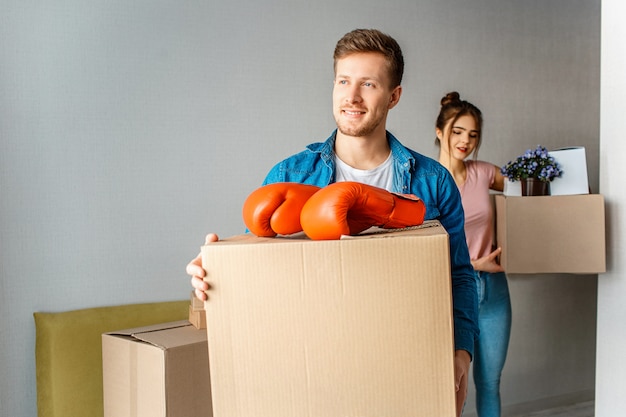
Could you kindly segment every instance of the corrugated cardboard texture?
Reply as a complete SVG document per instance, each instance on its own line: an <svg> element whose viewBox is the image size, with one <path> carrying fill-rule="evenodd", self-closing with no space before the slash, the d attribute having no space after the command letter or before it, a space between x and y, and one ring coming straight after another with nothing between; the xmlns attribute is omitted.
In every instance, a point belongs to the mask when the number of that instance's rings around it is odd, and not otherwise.
<svg viewBox="0 0 626 417"><path fill-rule="evenodd" d="M204 302L197 298L194 291L191 291L190 298L189 312L189 316L188 321L197 329L206 329L206 314L204 310Z"/></svg>
<svg viewBox="0 0 626 417"><path fill-rule="evenodd" d="M195 417L199 416L212 417L206 332L195 328L186 321L181 321L134 329L125 330L104 334L102 338L103 354L104 417Z"/></svg>
<svg viewBox="0 0 626 417"><path fill-rule="evenodd" d="M246 234L202 247L204 264L211 287L206 309L214 412L216 417L392 417L455 416L451 293L448 236L440 225L432 228L332 241L316 241L288 238L262 239Z"/></svg>
<svg viewBox="0 0 626 417"><path fill-rule="evenodd" d="M188 321L197 329L201 330L206 328L206 314L204 309L200 310L194 310L190 304L189 309L189 314Z"/></svg>
<svg viewBox="0 0 626 417"><path fill-rule="evenodd" d="M496 225L497 243L502 247L501 264L506 271L511 274L554 273L566 273L593 274L605 272L606 268L604 199L601 194L525 197L496 196Z"/></svg>

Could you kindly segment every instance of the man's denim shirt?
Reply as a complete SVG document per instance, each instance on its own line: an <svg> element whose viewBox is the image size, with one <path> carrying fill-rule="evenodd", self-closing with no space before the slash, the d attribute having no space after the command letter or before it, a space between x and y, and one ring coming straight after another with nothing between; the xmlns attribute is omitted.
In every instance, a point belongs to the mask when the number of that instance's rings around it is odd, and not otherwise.
<svg viewBox="0 0 626 417"><path fill-rule="evenodd" d="M391 133L387 132L387 136L392 153L394 172L393 193L414 194L422 199L426 207L426 220L438 219L449 234L455 333L455 348L467 350L473 358L474 342L478 335L477 314L477 295L476 282L467 247L464 229L464 214L459 191L454 181L447 170L437 162L403 146ZM284 160L273 167L262 185L279 182L294 182L314 185L322 187L335 182L334 144L337 130L325 142L311 144L303 151Z"/></svg>

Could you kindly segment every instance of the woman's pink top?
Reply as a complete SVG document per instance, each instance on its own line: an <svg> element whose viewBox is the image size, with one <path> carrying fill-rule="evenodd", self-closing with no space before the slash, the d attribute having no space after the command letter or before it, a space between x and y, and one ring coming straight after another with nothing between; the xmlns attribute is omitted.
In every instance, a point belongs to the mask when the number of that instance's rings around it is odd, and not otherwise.
<svg viewBox="0 0 626 417"><path fill-rule="evenodd" d="M481 161L468 160L464 161L467 171L466 181L459 189L465 214L465 233L471 259L473 260L486 256L493 251L494 221L493 210L490 195L490 187L493 185L495 177L495 168L493 164Z"/></svg>

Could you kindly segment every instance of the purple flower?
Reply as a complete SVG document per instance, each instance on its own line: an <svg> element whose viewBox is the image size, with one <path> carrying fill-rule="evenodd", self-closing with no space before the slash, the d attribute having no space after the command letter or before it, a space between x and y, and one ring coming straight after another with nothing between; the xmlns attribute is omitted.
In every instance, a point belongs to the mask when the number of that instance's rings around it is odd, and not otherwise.
<svg viewBox="0 0 626 417"><path fill-rule="evenodd" d="M528 178L536 178L548 182L562 175L562 170L560 166L544 147L539 144L535 150L529 149L523 154L513 161L510 161L499 169L503 176L507 177L512 181Z"/></svg>

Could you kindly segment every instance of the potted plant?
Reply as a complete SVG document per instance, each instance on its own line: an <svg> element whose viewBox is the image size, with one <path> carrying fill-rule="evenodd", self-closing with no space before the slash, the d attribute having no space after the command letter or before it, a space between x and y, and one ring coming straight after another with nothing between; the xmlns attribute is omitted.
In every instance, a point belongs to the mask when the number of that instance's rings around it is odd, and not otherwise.
<svg viewBox="0 0 626 417"><path fill-rule="evenodd" d="M549 195L549 184L554 178L561 177L563 172L558 162L550 155L545 147L538 145L535 150L528 149L525 153L521 155L514 160L509 162L501 168L501 173L511 181L521 181L522 189L522 195Z"/></svg>

